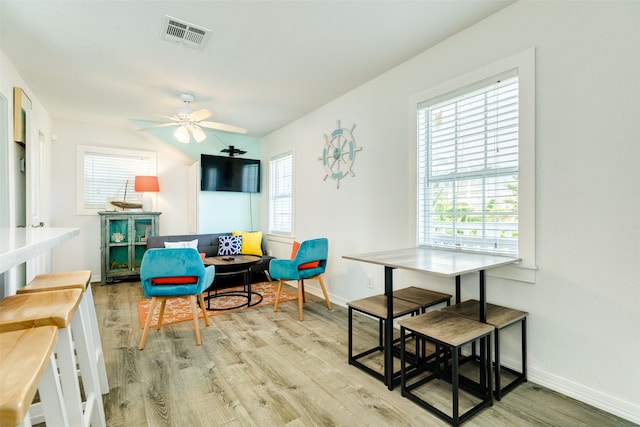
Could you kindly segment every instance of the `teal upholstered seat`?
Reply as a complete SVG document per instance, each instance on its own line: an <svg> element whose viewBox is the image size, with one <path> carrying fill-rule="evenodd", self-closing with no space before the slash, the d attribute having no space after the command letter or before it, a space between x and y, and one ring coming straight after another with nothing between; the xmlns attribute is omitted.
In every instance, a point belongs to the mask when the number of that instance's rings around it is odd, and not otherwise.
<svg viewBox="0 0 640 427"><path fill-rule="evenodd" d="M157 329L161 328L163 315L167 298L184 297L190 300L193 315L197 346L201 344L197 312L196 297L199 301L205 322L208 327L209 321L206 311L202 292L212 285L215 274L215 266L209 266L205 268L200 255L196 249L190 248L167 248L165 249L150 249L146 251L143 257L140 269L140 276L145 296L152 298L142 337L139 348L143 349L157 302L161 300L161 306Z"/></svg>
<svg viewBox="0 0 640 427"><path fill-rule="evenodd" d="M276 300L273 311L277 311L279 300L284 280L296 280L298 283L298 292L299 320L303 320L303 303L305 302L304 289L304 279L318 279L325 298L328 309L332 308L321 274L323 274L326 268L328 253L328 241L325 237L302 242L294 258L289 260L279 259L272 260L270 264L269 271L271 277L279 281ZM303 264L317 262L317 266L309 268Z"/></svg>

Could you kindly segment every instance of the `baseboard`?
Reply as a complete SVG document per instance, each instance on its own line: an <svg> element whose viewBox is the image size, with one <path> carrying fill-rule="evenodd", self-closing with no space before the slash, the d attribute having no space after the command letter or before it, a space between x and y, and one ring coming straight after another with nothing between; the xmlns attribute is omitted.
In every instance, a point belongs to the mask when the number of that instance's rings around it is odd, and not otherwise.
<svg viewBox="0 0 640 427"><path fill-rule="evenodd" d="M528 380L562 394L568 396L597 408L640 425L640 405L609 395L567 379L530 366L528 366ZM509 360L505 360L504 363L508 367L513 361ZM517 362L513 365L519 366Z"/></svg>
<svg viewBox="0 0 640 427"><path fill-rule="evenodd" d="M640 425L640 405L609 395L567 379L547 372L529 365L527 373L528 380L532 382L607 412ZM521 361L502 356L500 364L517 370L521 370ZM319 286L305 286L305 291L321 298L324 298ZM332 304L347 308L347 301L334 295L329 295Z"/></svg>

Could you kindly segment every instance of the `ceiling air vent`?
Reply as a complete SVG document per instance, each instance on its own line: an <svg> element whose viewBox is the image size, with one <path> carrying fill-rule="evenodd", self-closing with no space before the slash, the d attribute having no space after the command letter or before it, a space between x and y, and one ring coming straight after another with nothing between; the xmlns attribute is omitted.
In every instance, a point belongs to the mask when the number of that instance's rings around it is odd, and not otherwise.
<svg viewBox="0 0 640 427"><path fill-rule="evenodd" d="M177 19L167 15L164 18L162 27L161 38L165 40L185 46L201 50L203 49L210 35L211 30L183 21Z"/></svg>

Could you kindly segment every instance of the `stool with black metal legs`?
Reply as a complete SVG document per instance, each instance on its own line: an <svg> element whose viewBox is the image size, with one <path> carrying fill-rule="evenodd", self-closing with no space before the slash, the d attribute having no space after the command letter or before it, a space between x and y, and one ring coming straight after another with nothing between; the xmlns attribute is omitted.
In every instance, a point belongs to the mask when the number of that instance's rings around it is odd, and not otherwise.
<svg viewBox="0 0 640 427"><path fill-rule="evenodd" d="M491 325L495 328L494 332L495 384L495 398L499 401L503 395L507 393L521 383L527 381L526 358L526 319L529 313L519 310L488 303L486 305L486 323ZM519 322L521 323L521 343L522 367L520 373L516 370L502 365L500 359L500 330L512 325L514 325ZM450 313L470 319L478 319L480 311L479 301L475 300L469 300L443 309ZM501 386L501 371L506 371L516 377L506 385Z"/></svg>
<svg viewBox="0 0 640 427"><path fill-rule="evenodd" d="M414 286L410 286L405 288L393 291L394 298L398 298L407 301L420 304L422 313L425 313L427 309L440 304L446 303L449 307L452 296L448 294L429 290L424 288Z"/></svg>
<svg viewBox="0 0 640 427"><path fill-rule="evenodd" d="M393 349L385 349L384 342L384 324L387 320L387 311L386 296L382 295L377 295L346 303L348 306L348 335L349 355L348 360L350 364L359 368L384 382L386 377L385 373L381 373L360 361L362 359L377 352L381 352L384 356L384 351L393 351ZM353 353L353 311L359 312L377 319L379 324L378 341L377 345L355 355ZM421 306L418 304L396 298L393 299L393 319L408 315L414 315L419 314ZM399 380L400 370L393 373L392 382L396 384ZM383 361L383 368L386 373L387 368L393 370L393 366L388 367ZM393 384L387 386L393 387Z"/></svg>
<svg viewBox="0 0 640 427"><path fill-rule="evenodd" d="M430 312L398 321L401 328L400 335L401 365L401 391L402 395L455 426L466 420L493 402L491 366L491 350L490 339L493 326L458 316L440 310ZM436 361L423 367L424 371L418 375L412 374L412 381L410 385L407 373L407 359L406 342L407 332L435 344L436 348ZM463 346L481 339L481 361L479 381L477 387L465 386L459 373L459 351ZM445 380L451 383L452 393L452 405L450 415L437 407L416 391L434 380ZM460 409L460 389L479 401L461 414ZM451 370L446 369L447 363L441 360L440 351L442 347L451 358Z"/></svg>
<svg viewBox="0 0 640 427"><path fill-rule="evenodd" d="M429 309L442 304L446 304L446 306L450 306L452 296L448 294L438 292L415 286L411 286L393 291L394 298L398 298L407 301L419 304L421 307L421 313L425 313ZM419 340L420 344L416 343L416 355L420 358L422 362L426 362L426 342L423 340Z"/></svg>

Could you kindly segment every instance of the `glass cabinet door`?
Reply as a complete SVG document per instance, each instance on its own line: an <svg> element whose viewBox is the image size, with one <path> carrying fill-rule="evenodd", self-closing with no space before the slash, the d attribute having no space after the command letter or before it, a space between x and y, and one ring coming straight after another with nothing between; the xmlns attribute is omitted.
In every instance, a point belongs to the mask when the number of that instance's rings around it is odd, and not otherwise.
<svg viewBox="0 0 640 427"><path fill-rule="evenodd" d="M119 272L125 271L129 269L129 222L128 218L108 218L107 225L108 251L108 273Z"/></svg>
<svg viewBox="0 0 640 427"><path fill-rule="evenodd" d="M105 284L109 281L122 280L129 276L138 276L143 256L147 248L147 237L158 234L158 217L161 213L131 212L100 212L102 229L102 268L101 283Z"/></svg>
<svg viewBox="0 0 640 427"><path fill-rule="evenodd" d="M146 250L146 243L148 237L154 234L155 230L155 217L132 217L132 235L135 236L135 240L132 245L132 256L131 260L132 264L132 269L138 273L141 264L142 258Z"/></svg>

